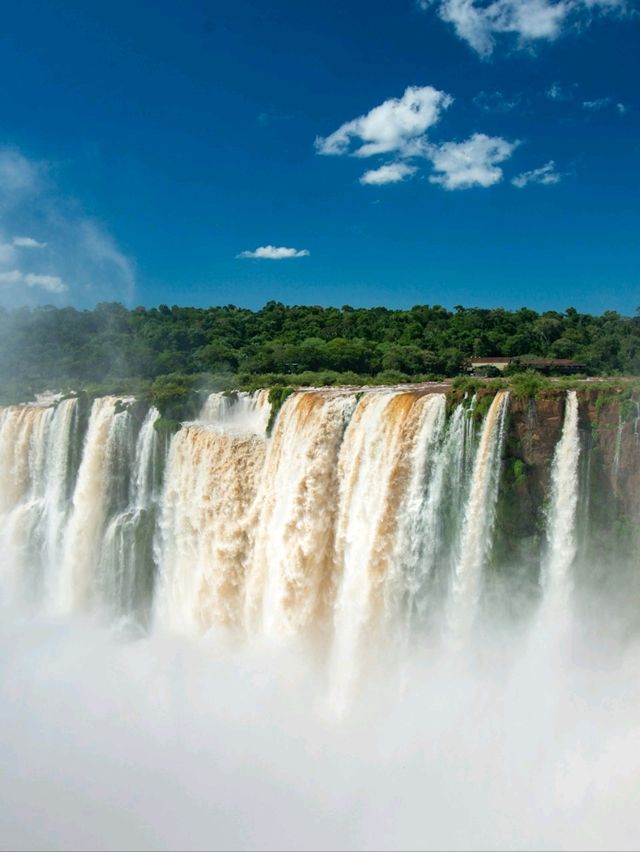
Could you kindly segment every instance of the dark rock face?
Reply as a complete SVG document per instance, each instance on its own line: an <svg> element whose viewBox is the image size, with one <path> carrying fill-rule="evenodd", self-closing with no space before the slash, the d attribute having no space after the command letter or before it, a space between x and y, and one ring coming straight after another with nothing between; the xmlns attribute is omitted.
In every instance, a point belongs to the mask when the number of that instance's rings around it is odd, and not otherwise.
<svg viewBox="0 0 640 852"><path fill-rule="evenodd" d="M586 599L592 589L604 590L619 606L621 596L640 596L640 564L636 566L640 537L640 405L626 391L585 387L578 391L581 452L579 475L579 498L577 520L578 556L575 574ZM546 547L546 513L551 494L551 474L555 450L562 433L566 392L551 390L534 400L512 397L505 442L490 572L498 583L501 576L520 576L524 597L537 594L540 567ZM594 619L604 616L595 612Z"/></svg>

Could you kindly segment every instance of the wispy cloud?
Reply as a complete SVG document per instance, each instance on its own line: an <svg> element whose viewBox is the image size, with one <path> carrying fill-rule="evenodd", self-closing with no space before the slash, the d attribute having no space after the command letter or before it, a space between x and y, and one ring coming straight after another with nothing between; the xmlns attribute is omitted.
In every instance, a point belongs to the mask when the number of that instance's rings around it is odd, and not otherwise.
<svg viewBox="0 0 640 852"><path fill-rule="evenodd" d="M582 101L582 105L583 109L594 112L612 108L622 115L626 113L627 109L626 105L620 102L616 102L613 97L603 97L595 99Z"/></svg>
<svg viewBox="0 0 640 852"><path fill-rule="evenodd" d="M473 99L473 103L480 109L487 113L502 114L510 112L519 107L522 102L522 96L518 94L509 96L504 95L501 91L490 92L480 91Z"/></svg>
<svg viewBox="0 0 640 852"><path fill-rule="evenodd" d="M315 145L318 153L324 155L341 155L349 153L357 157L367 157L395 152L408 156L415 150L415 144L439 119L442 111L454 103L451 96L430 86L407 88L401 98L390 98L366 114L346 122L328 136L316 138ZM357 147L351 147L354 141Z"/></svg>
<svg viewBox="0 0 640 852"><path fill-rule="evenodd" d="M502 170L498 165L509 158L517 146L517 142L510 142L500 137L491 137L481 133L475 133L467 140L459 143L449 142L432 148L430 157L435 171L441 173L430 176L429 181L442 185L446 190L458 190L476 187L489 187L501 181L503 176Z"/></svg>
<svg viewBox="0 0 640 852"><path fill-rule="evenodd" d="M595 14L622 14L625 10L626 0L493 0L487 3L480 0L418 0L418 5L425 10L433 6L442 20L452 25L457 35L482 57L488 58L496 47L497 38L512 35L520 46L526 46L538 41L550 41L559 37L568 26L579 25L583 26L591 20Z"/></svg>
<svg viewBox="0 0 640 852"><path fill-rule="evenodd" d="M518 188L521 189L530 184L552 185L559 183L561 179L561 175L557 172L555 162L552 160L539 168L523 172L512 179L511 183Z"/></svg>
<svg viewBox="0 0 640 852"><path fill-rule="evenodd" d="M578 85L577 83L566 84L562 84L559 82L553 82L545 92L546 97L557 102L565 102L573 100L576 96Z"/></svg>
<svg viewBox="0 0 640 852"><path fill-rule="evenodd" d="M41 249L47 246L47 242L41 242L31 237L24 236L13 237L12 244L13 246L21 248L26 248Z"/></svg>
<svg viewBox="0 0 640 852"><path fill-rule="evenodd" d="M238 254L235 258L242 259L256 259L279 260L306 257L310 255L309 251L305 249L301 250L285 247L278 247L270 245L259 247L252 251L244 251Z"/></svg>
<svg viewBox="0 0 640 852"><path fill-rule="evenodd" d="M390 183L398 183L413 175L417 172L417 167L401 162L397 162L384 165L376 169L370 170L364 173L360 178L360 183L366 185L382 185Z"/></svg>
<svg viewBox="0 0 640 852"><path fill-rule="evenodd" d="M80 201L63 194L53 177L53 169L49 163L30 159L16 148L0 148L0 285L0 302L12 305L41 302L44 298L89 303L115 300L130 303L135 289L134 267L102 224L84 213Z"/></svg>

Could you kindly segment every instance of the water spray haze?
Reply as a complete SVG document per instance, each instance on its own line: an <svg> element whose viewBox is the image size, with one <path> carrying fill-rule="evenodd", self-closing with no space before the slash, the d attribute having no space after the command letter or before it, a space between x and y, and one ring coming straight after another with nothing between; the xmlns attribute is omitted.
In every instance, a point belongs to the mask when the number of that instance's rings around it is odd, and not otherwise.
<svg viewBox="0 0 640 852"><path fill-rule="evenodd" d="M603 526L593 485L639 465L633 419L611 412L612 435L584 428L596 410L590 397L572 391L540 404L533 420L529 403L505 392L457 399L428 384L396 388L299 390L285 400L274 421L268 394L213 394L198 417L168 438L157 410L124 396L0 408L0 532L2 544L0 643L0 835L3 848L634 848L637 844L635 806L640 752L640 649L634 613L637 587L634 549ZM608 585L582 553L605 554ZM609 480L621 512L636 512L616 480ZM608 464L585 464L596 445Z"/></svg>

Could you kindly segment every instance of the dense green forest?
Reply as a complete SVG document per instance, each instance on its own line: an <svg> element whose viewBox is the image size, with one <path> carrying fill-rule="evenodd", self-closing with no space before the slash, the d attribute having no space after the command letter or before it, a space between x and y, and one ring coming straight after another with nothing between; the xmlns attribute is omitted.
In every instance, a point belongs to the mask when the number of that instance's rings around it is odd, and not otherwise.
<svg viewBox="0 0 640 852"><path fill-rule="evenodd" d="M435 379L460 375L470 357L492 355L575 359L594 375L640 374L640 316L629 318L610 311L598 316L582 314L570 307L565 312L469 308L420 305L408 309L296 306L270 302L257 312L231 305L211 308L168 307L127 309L120 304L102 303L92 311L47 307L0 310L0 390L3 401L19 399L46 388L65 389L99 386L122 391L155 384L157 390L201 381L226 387L248 387L282 384L378 383Z"/></svg>

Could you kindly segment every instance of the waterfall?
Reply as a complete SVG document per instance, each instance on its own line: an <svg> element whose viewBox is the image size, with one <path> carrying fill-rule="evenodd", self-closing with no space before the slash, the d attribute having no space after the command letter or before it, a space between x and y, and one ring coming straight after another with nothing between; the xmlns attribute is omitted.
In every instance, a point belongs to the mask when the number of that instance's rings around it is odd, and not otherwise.
<svg viewBox="0 0 640 852"><path fill-rule="evenodd" d="M157 623L165 627L190 633L204 633L215 627L239 627L245 578L251 553L253 531L250 514L257 493L265 457L265 441L255 435L234 435L201 425L188 425L175 435L170 448L160 522L159 561L160 576L156 612Z"/></svg>
<svg viewBox="0 0 640 852"><path fill-rule="evenodd" d="M246 392L218 392L210 394L203 405L199 416L198 422L231 432L265 435L271 412L271 406L269 402L269 392L265 390L259 390L252 393Z"/></svg>
<svg viewBox="0 0 640 852"><path fill-rule="evenodd" d="M464 512L458 558L453 570L448 611L448 626L455 642L464 641L473 624L482 590L482 573L487 554L490 548L499 483L500 462L508 402L508 392L498 392L494 398L485 419L474 463L471 485Z"/></svg>
<svg viewBox="0 0 640 852"><path fill-rule="evenodd" d="M20 593L57 611L93 609L109 618L194 635L213 633L251 643L305 642L326 663L332 706L343 710L358 690L362 672L370 662L396 658L412 646L439 640L440 625L455 648L464 645L484 604L482 599L496 516L510 394L498 391L481 421L482 397L455 401L440 388L428 386L302 389L287 397L272 425L269 392L210 394L197 421L183 424L169 441L157 410L127 397L104 396L87 405L85 399L43 399L41 404L0 407L0 536L3 547L0 578L4 594ZM548 546L531 585L541 576L546 612L555 620L566 607L576 553L579 443L577 393L567 393L561 436L547 462L552 484L546 518ZM613 469L627 463L618 440L612 454Z"/></svg>
<svg viewBox="0 0 640 852"><path fill-rule="evenodd" d="M88 602L100 555L102 535L109 510L110 498L121 489L121 478L115 464L116 460L123 455L127 455L126 446L129 441L128 414L125 410L116 414L117 397L104 397L93 402L77 481L72 500L71 514L64 538L62 562L58 585L57 603L64 610L73 609ZM110 473L116 474L115 480L110 478Z"/></svg>
<svg viewBox="0 0 640 852"><path fill-rule="evenodd" d="M339 485L338 459L343 436L356 404L355 394L297 392L286 401L280 414L268 449L258 500L255 547L247 587L245 619L249 630L262 632L271 637L292 635L313 624L326 610L334 583L334 537Z"/></svg>
<svg viewBox="0 0 640 852"><path fill-rule="evenodd" d="M137 614L148 605L154 580L153 545L162 460L160 443L155 425L161 415L153 406L147 413L138 435L133 456L133 472L129 483L127 504L111 518L104 533L99 560L97 583L100 597L104 603L120 614Z"/></svg>
<svg viewBox="0 0 640 852"><path fill-rule="evenodd" d="M541 576L546 608L559 612L566 610L572 586L571 568L577 552L576 529L576 509L578 501L578 464L580 453L580 443L578 427L578 399L575 391L569 391L567 395L562 433L554 453L551 475L551 498L547 521L547 532L548 550Z"/></svg>
<svg viewBox="0 0 640 852"><path fill-rule="evenodd" d="M24 588L26 579L32 593L40 593L49 586L52 566L59 563L62 534L69 508L68 497L73 474L71 460L71 447L76 410L76 399L67 399L54 406L18 406L5 409L0 417L0 535L6 548L5 563L15 574L15 581Z"/></svg>
<svg viewBox="0 0 640 852"><path fill-rule="evenodd" d="M420 438L424 439L423 420L433 407L432 397L397 390L366 394L359 402L346 430L338 461L340 483L336 524L335 566L337 583L334 611L334 635L331 652L331 704L338 713L346 706L355 687L362 657L375 624L380 619L387 620L397 615L395 609L403 583L396 561L396 542L402 526L405 502L412 478L412 465L423 464L422 451L415 451ZM429 419L429 429L433 431L438 416Z"/></svg>
<svg viewBox="0 0 640 852"><path fill-rule="evenodd" d="M407 572L407 602L408 632L415 620L419 621L424 617L427 604L427 585L440 559L446 559L446 533L452 534L448 526L447 508L454 508L454 524L464 483L464 467L470 418L464 406L458 404L451 417L443 438L444 412L440 406L436 409L437 417L432 435L433 446L440 443L431 462L431 466L425 490L424 482L415 484L422 490L422 501L409 522L411 526L407 531L409 558L409 568Z"/></svg>

